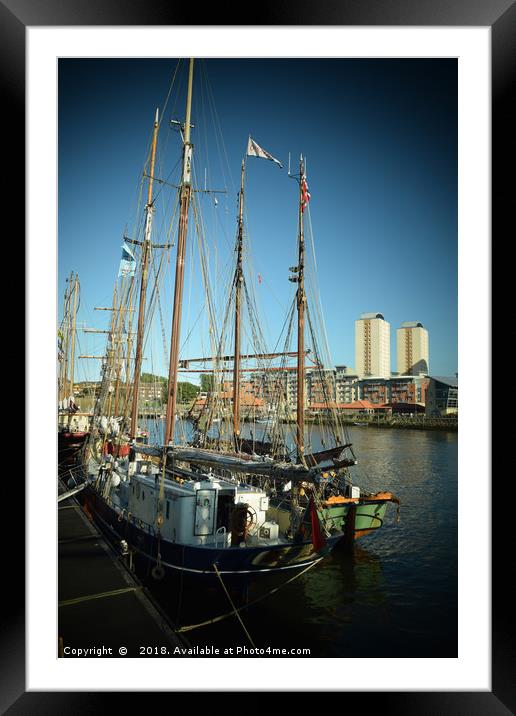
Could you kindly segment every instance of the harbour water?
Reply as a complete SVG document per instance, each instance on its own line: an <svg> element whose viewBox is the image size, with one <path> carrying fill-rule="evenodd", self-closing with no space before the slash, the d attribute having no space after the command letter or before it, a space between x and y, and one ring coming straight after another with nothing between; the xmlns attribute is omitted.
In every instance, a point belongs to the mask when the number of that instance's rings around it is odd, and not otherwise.
<svg viewBox="0 0 516 716"><path fill-rule="evenodd" d="M357 540L354 554L334 553L309 571L264 599L252 604L279 583L262 576L259 582L247 585L246 598L250 606L239 613L253 643L258 648L310 649L310 657L457 657L457 433L419 430L385 430L355 426L348 430L359 462L354 471L354 483L373 491L388 490L401 499L400 521L396 522L396 508L390 505L383 527L375 533ZM232 611L228 598L215 578L208 582L179 577L171 583L153 583L151 577L145 580L174 623L180 626L192 625ZM215 623L185 632L191 644L202 647L253 647L235 615ZM313 449L319 449L320 438L314 426L311 437ZM159 432L160 424L148 426Z"/></svg>

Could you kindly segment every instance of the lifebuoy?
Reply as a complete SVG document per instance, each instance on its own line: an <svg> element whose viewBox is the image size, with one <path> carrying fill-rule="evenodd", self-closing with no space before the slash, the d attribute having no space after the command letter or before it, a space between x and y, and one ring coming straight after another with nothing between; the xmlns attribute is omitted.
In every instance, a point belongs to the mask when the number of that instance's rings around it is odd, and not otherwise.
<svg viewBox="0 0 516 716"><path fill-rule="evenodd" d="M165 575L165 571L163 567L159 564L158 564L151 570L151 574L153 578L157 581L161 581L164 577Z"/></svg>

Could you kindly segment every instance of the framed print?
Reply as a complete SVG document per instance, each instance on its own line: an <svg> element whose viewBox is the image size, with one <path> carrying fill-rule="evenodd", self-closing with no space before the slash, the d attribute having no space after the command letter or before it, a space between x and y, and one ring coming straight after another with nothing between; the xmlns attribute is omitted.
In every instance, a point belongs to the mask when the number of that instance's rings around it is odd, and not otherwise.
<svg viewBox="0 0 516 716"><path fill-rule="evenodd" d="M508 193L501 171L512 159L507 140L511 131L509 94L514 73L514 43L516 11L510 1L491 3L489 8L465 8L458 4L395 3L382 8L367 2L352 8L346 5L331 13L324 9L307 8L302 10L291 4L262 14L260 25L186 25L181 12L176 15L159 3L148 5L136 3L123 10L107 2L100 7L72 2L61 8L48 3L44 8L35 3L4 0L0 6L1 25L2 81L9 122L6 165L10 173L27 166L27 214L22 210L22 191L10 192L15 206L8 211L19 218L26 215L27 253L19 259L26 262L27 298L27 355L25 452L28 459L25 486L26 590L24 595L23 538L20 524L13 533L17 538L9 554L8 621L2 632L3 662L0 691L2 709L11 714L68 709L76 713L88 712L98 707L109 691L343 691L387 709L410 713L417 709L423 713L507 713L516 708L516 697L512 675L516 666L514 655L514 621L504 602L507 567L500 558L508 541L506 522L497 518L497 497L503 490L503 483L491 479L490 456L492 438L489 417L491 394L483 389L483 411L478 410L479 390L478 373L484 384L491 367L490 344L490 283L489 268L491 259L489 221L491 211L493 236L501 234L504 216L508 209ZM383 633L364 625L363 638L376 640L374 649L357 646L361 633L354 633L355 644L350 648L341 645L335 653L328 651L314 652L306 658L284 659L272 665L266 654L251 654L262 658L232 659L226 664L212 658L213 654L198 652L191 654L197 660L181 659L116 658L105 661L100 653L88 654L87 675L82 662L65 659L52 638L56 615L51 613L57 576L52 544L56 545L57 517L43 518L55 504L52 455L53 434L48 428L55 410L55 399L49 411L55 390L55 361L54 328L48 326L63 296L57 294L55 267L57 258L57 198L63 204L64 191L72 197L71 183L77 183L83 192L96 180L94 174L84 176L63 161L63 146L69 152L88 153L88 127L93 131L94 114L84 98L77 99L78 87L91 89L96 80L103 83L103 93L89 95L99 118L103 116L107 124L115 117L115 89L110 97L109 85L118 90L127 78L139 76L143 93L153 82L145 77L146 67L159 68L160 61L171 58L209 58L214 66L226 73L224 62L240 62L239 83L251 94L256 82L253 64L261 60L293 62L285 72L285 83L301 66L304 79L313 91L311 111L317 106L317 96L323 97L317 78L306 60L322 62L328 77L332 72L331 59L349 63L351 77L361 63L411 63L407 76L399 72L383 77L385 91L405 102L406 112L412 112L415 104L430 101L416 90L423 66L427 78L435 71L435 78L427 86L435 87L436 104L446 105L445 86L450 86L448 112L426 115L421 112L419 131L425 131L429 142L433 132L438 131L451 171L450 185L438 187L442 193L454 197L457 190L456 156L458 169L458 210L450 208L450 227L458 219L458 253L455 257L440 253L439 239L418 250L416 238L412 246L419 261L426 266L420 274L435 290L435 306L446 281L458 281L458 369L461 374L461 426L458 433L459 486L457 511L452 518L452 528L458 522L458 532L447 528L444 512L435 518L443 532L442 561L447 559L445 546L453 550L454 539L458 539L458 547L447 568L449 574L458 578L458 614L454 613L453 596L446 605L435 596L436 608L432 607L432 599L438 592L439 576L435 576L434 592L426 596L426 613L423 597L416 610L427 638L425 648L403 647L404 641L410 643L410 629L404 618L388 613L389 586L361 585L360 590L371 589L377 597L368 603L369 617L377 628L383 614L392 626ZM253 137L251 125L246 153L252 171L273 170L280 176L279 164L287 175L294 175L294 158L282 155L264 139ZM207 540L218 529L225 540L226 529L214 507L218 492L207 485L198 492L193 529L194 539ZM317 163L299 168L299 225L309 216L308 203L315 205L317 188L311 181L310 168L317 177ZM225 187L210 185L210 172L206 170L198 190L206 194L212 213L235 213L235 206L227 203ZM137 258L143 242L129 229L123 232L124 248L119 276L130 274L135 250ZM253 645L253 629L247 634L245 609L238 610L227 592L226 610L239 631L246 634ZM392 152L392 166L405 162L402 146L366 146L364 141L363 151ZM418 160L430 164L440 182L439 155L430 153L418 155ZM365 424L370 417L361 416L352 425L360 445L360 435L374 430ZM254 275L257 292L270 279L259 263ZM331 153L331 143L338 143L336 123L333 136L321 137L321 151ZM316 515L315 498L306 504L311 508L311 540L315 550ZM360 70L353 81L363 83L352 97L358 97L370 81L365 71ZM265 502L253 504L246 519L269 509L268 493ZM310 390L326 399L327 384L321 378L320 385L314 380ZM361 573L384 579L381 564L377 571L368 556L367 570ZM188 146L190 120L174 130ZM156 314L164 313L166 326L174 319L172 306L160 305ZM156 197L172 180L162 174L154 186ZM407 293L416 304L417 290L407 269ZM299 285L301 252L292 270L291 283ZM77 237L83 237L80 219L86 209L76 203ZM278 109L278 120L286 115L280 114L276 83L271 89L271 104ZM59 213L59 230L69 227L74 217ZM278 525L268 519L261 539L268 539ZM99 216L108 216L99 193L94 206ZM155 177L153 160L144 166L145 181ZM424 578L425 564L413 563L414 578ZM63 121L77 124L81 131L63 133ZM360 569L342 573L342 579L360 579ZM17 480L12 500L21 503L21 480ZM368 268L368 281L390 278ZM402 100L400 86L405 82L412 93L410 99ZM162 502L163 520L167 520L174 503ZM109 201L110 166L106 165L105 199ZM141 359L148 362L141 370L154 363L154 354L149 350ZM91 590L104 594L121 586L117 584ZM444 502L442 493L433 496L432 510ZM360 320L368 322L380 320L377 315L363 314ZM389 486L377 484L374 495L385 494ZM403 122L402 113L397 117L384 116L385 122ZM385 195L393 203L398 198L385 186ZM68 186L57 185L58 175L67 177ZM268 625L254 623L253 627L267 633ZM382 640L396 639L397 651L391 644L384 646ZM169 416L164 415L165 433L168 437ZM492 196L489 202L489 182L492 165ZM150 477L142 481L142 493L150 484ZM400 368L393 376L402 376L410 371ZM403 325L405 332L424 327ZM116 149L111 145L105 156L114 156ZM189 554L182 546L183 567ZM202 569L197 562L191 562L192 571ZM187 294L194 314L195 298ZM421 519L422 524L433 517L428 512ZM317 599L317 588L312 595L303 595L307 599ZM136 135L127 134L126 141L137 141ZM243 202L244 172L239 196ZM262 181L274 183L276 176L266 177ZM349 500L356 500L358 494L349 491ZM491 134L491 165L489 159L489 130ZM349 160L353 161L353 147L349 144ZM148 403L155 399L146 387ZM379 425L381 418L377 409L373 414ZM275 64L273 72L281 74L280 64ZM364 370L363 375L375 376L377 372ZM200 378L200 401L205 382ZM144 494L138 494L129 500L142 500ZM161 546L165 567L167 562L165 548ZM123 585L128 593L139 588ZM320 452L328 449L321 438ZM414 539L405 530L403 540ZM336 624L343 615L336 609ZM149 134L150 159L152 155L152 139ZM169 405L176 396L168 392ZM49 456L45 455L45 445L50 444ZM489 92L493 106L489 116ZM72 147L76 139L82 143L80 147ZM316 399L312 398L310 405L315 411ZM161 567L160 562L150 566L155 570ZM429 570L436 563L429 557ZM102 252L101 239L95 251ZM330 632L332 625L329 620L325 628ZM100 124L94 129L100 138ZM302 598L292 590L294 600ZM447 490L445 481L438 490ZM239 374L235 368L234 385ZM459 132L453 132L456 120ZM241 207L240 218L243 222L244 212ZM232 522L234 534L240 534ZM433 577L426 572L430 585ZM218 574L222 586L225 578ZM344 675L335 678L340 669ZM26 146L25 163L22 149ZM147 206L155 206L149 198ZM226 566L226 574L234 568ZM197 131L192 118L193 133ZM381 602L386 589L388 596ZM206 94L207 107L211 100ZM256 102L255 112L261 111Z"/></svg>

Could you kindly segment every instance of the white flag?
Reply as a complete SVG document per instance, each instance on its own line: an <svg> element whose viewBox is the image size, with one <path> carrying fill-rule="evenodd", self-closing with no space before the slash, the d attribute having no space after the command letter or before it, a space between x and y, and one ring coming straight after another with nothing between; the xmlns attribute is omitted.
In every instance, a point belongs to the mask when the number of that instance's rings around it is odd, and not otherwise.
<svg viewBox="0 0 516 716"><path fill-rule="evenodd" d="M268 152L260 147L250 136L248 142L247 152L247 156L255 156L259 158L264 158L272 161L279 165L280 168L282 168L282 164Z"/></svg>

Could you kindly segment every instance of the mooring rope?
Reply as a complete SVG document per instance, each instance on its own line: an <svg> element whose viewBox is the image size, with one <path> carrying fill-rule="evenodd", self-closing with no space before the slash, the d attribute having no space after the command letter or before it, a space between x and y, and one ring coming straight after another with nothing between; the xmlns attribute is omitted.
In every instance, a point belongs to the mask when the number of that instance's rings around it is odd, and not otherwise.
<svg viewBox="0 0 516 716"><path fill-rule="evenodd" d="M231 612L218 616L206 621L197 624L180 627L175 631L178 633L194 630L194 629L216 623L234 615L247 608L253 606L264 599L280 590L282 588L304 574L321 561L323 557L320 558L311 563L303 570L301 572L264 595L249 603Z"/></svg>
<svg viewBox="0 0 516 716"><path fill-rule="evenodd" d="M229 594L223 581L219 571L215 563L214 562L213 566L222 586L227 597L233 609L233 612L238 619L251 644L253 648L257 648L256 647L247 629L244 624L242 619L235 606Z"/></svg>

